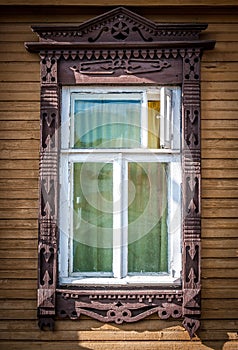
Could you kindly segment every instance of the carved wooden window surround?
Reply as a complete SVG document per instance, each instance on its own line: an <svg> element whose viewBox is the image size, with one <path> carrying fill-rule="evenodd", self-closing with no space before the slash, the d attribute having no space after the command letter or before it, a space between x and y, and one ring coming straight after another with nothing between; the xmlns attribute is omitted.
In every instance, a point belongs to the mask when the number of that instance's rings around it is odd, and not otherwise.
<svg viewBox="0 0 238 350"><path fill-rule="evenodd" d="M117 8L111 11L77 26L52 26L44 25L31 27L40 37L39 42L24 43L28 51L39 53L41 61L41 145L40 170L39 238L38 299L38 313L40 329L48 326L53 329L55 317L68 317L76 320L83 314L104 322L133 322L157 312L159 318L166 319L170 317L183 319L183 325L192 337L199 326L201 278L200 263L201 212L200 139L200 62L203 50L214 48L215 41L199 39L200 32L206 28L207 24L156 24L124 8ZM183 176L182 193L183 197L182 214L182 286L164 289L160 286L147 287L101 288L97 286L78 288L74 286L63 287L58 285L57 266L58 240L58 170L61 85L98 84L103 81L109 83L155 83L159 85L180 85L182 89L182 160ZM105 74L105 64L110 71L110 75Z"/></svg>

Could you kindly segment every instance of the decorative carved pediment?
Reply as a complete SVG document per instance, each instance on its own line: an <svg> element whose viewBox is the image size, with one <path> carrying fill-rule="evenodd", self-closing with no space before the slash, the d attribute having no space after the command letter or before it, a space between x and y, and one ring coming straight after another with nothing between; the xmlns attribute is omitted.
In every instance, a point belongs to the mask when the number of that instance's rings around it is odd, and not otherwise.
<svg viewBox="0 0 238 350"><path fill-rule="evenodd" d="M95 43L98 42L102 43L105 42L148 42L175 40L183 41L190 40L195 40L199 38L199 33L208 26L205 24L201 24L195 25L179 23L175 24L169 24L165 23L161 24L157 24L122 7L120 7L87 21L80 25L70 26L33 26L32 28L39 36L42 41L73 42Z"/></svg>

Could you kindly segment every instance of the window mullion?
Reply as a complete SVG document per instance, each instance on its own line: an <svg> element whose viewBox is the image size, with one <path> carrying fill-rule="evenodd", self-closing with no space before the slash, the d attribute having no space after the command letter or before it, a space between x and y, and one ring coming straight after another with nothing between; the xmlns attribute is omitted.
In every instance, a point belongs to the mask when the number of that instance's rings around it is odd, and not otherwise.
<svg viewBox="0 0 238 350"><path fill-rule="evenodd" d="M123 243L123 190L122 192L123 186L123 170L122 172L123 164L122 154L121 152L114 161L113 166L113 274L115 278L122 278L124 275L124 271L123 264L124 264L122 255Z"/></svg>
<svg viewBox="0 0 238 350"><path fill-rule="evenodd" d="M141 112L141 144L143 148L147 148L148 146L148 104L147 93L145 92L144 91L143 96Z"/></svg>
<svg viewBox="0 0 238 350"><path fill-rule="evenodd" d="M128 161L126 161L124 157L122 160L122 193L122 241L121 258L123 270L122 268L123 275L121 276L125 278L128 272Z"/></svg>

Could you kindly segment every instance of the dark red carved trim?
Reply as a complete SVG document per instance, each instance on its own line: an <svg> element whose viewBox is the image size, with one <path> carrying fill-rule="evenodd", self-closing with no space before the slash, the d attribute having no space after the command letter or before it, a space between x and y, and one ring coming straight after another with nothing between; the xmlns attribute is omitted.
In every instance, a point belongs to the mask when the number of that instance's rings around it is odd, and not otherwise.
<svg viewBox="0 0 238 350"><path fill-rule="evenodd" d="M200 63L201 51L188 49L183 59L183 130L184 134L183 141L183 194L184 198L183 217L183 288L184 297L183 304L183 314L185 318L183 324L191 336L192 336L199 326L200 308L200 295L201 283L200 279L201 251L200 235L201 231L201 198L200 191L201 175L200 134Z"/></svg>
<svg viewBox="0 0 238 350"><path fill-rule="evenodd" d="M201 24L167 23L157 24L130 11L122 7L120 7L88 21L80 25L72 26L45 26L35 25L32 28L43 41L51 40L67 42L72 42L76 41L92 43L97 41L104 42L125 42L129 41L152 42L161 40L170 41L186 41L199 39L199 33L207 28L207 24Z"/></svg>
<svg viewBox="0 0 238 350"><path fill-rule="evenodd" d="M40 177L39 236L38 312L40 329L53 328L55 316L76 319L82 314L90 316L104 322L133 322L157 312L159 318L166 319L170 317L184 318L183 323L191 338L199 327L201 276L200 266L201 252L200 238L201 228L201 182L200 165L201 161L200 150L200 62L203 49L213 49L215 41L204 41L199 38L200 32L206 28L207 24L156 24L123 8L118 8L78 26L34 26L33 30L41 37L39 42L25 43L26 48L32 52L39 52L41 59L41 144ZM183 263L182 286L176 290L168 288L164 290L158 289L150 290L146 287L133 287L116 290L111 287L100 289L98 285L89 290L78 287L63 289L57 287L58 213L58 166L60 111L60 85L104 83L127 83L182 84L183 105L182 118L183 206Z"/></svg>
<svg viewBox="0 0 238 350"><path fill-rule="evenodd" d="M170 317L179 318L182 316L182 302L183 296L181 291L172 290L170 291L150 291L142 290L141 292L128 290L130 291L121 290L115 292L93 291L81 292L65 290L57 290L58 313L59 317L65 317L67 316L72 319L76 319L80 317L80 315L87 315L104 322L114 322L118 324L125 322L134 322L139 320L154 313L158 313L159 318L166 319Z"/></svg>
<svg viewBox="0 0 238 350"><path fill-rule="evenodd" d="M46 56L41 54L41 134L40 157L40 195L39 218L39 240L38 253L39 257L38 286L38 309L39 325L42 330L47 326L53 329L54 325L53 318L55 315L55 291L57 283L57 258L58 244L57 240L58 234L57 220L58 216L58 159L58 139L59 117L59 90L57 82L57 62L55 58L49 54Z"/></svg>

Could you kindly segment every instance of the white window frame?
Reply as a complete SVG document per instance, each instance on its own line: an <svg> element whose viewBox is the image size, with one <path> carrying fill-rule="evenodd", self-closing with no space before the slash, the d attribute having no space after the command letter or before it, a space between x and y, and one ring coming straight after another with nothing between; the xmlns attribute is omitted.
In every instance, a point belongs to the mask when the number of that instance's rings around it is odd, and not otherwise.
<svg viewBox="0 0 238 350"><path fill-rule="evenodd" d="M103 285L144 284L181 285L180 273L181 269L181 184L181 134L180 130L181 116L181 93L179 87L156 87L152 86L100 87L91 86L87 87L74 87L62 87L61 145L60 160L60 213L59 217L60 237L59 262L59 278L61 284L69 284L88 285L92 284ZM168 255L169 273L127 275L127 232L125 225L127 218L127 210L122 211L124 223L122 228L121 218L114 215L113 224L113 240L119 239L116 244L125 248L121 249L113 248L113 276L108 273L79 273L71 272L72 260L72 234L73 192L72 188L73 180L73 164L77 162L113 162L113 175L114 189L116 184L122 183L123 177L127 177L127 163L131 161L136 162L165 162L169 164L168 194ZM129 93L134 94L141 94L143 111L141 119L141 139L142 147L137 149L75 149L71 148L73 143L71 135L75 134L72 129L74 123L70 124L70 115L74 116L72 100L79 94L101 93L105 94L112 93ZM152 100L154 96L160 94L161 108L161 117L164 134L160 130L160 138L166 141L163 148L157 149L147 149L147 140L146 126L147 119L143 113L146 113L147 100ZM127 191L124 190L120 204L124 209L123 201L127 203ZM168 106L165 105L167 101L171 102L173 94L173 108L168 112ZM116 230L122 232L119 236L115 234Z"/></svg>

